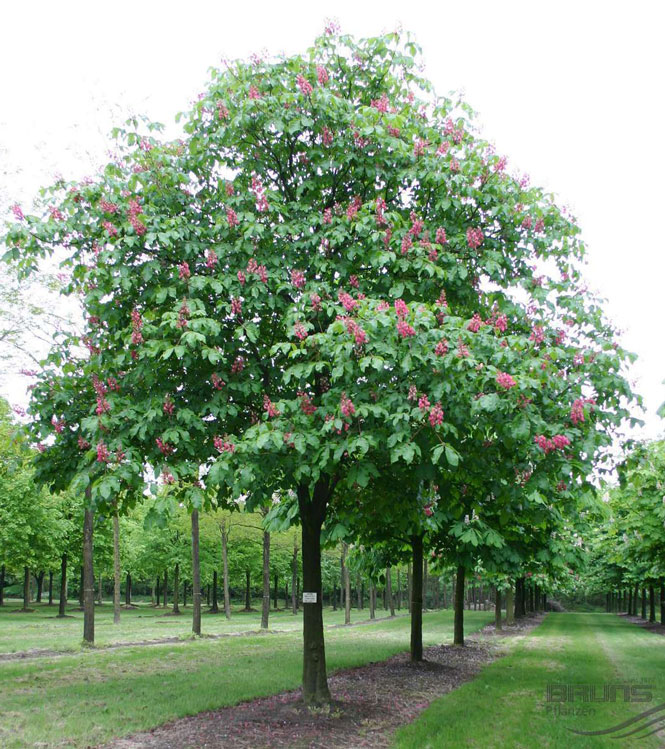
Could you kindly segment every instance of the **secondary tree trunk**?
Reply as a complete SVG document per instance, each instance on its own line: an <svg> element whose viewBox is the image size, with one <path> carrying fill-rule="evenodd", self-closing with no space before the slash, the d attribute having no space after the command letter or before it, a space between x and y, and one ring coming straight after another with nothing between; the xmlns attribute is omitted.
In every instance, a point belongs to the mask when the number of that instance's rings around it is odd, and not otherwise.
<svg viewBox="0 0 665 749"><path fill-rule="evenodd" d="M226 521L224 521L221 528L222 540L223 581L224 610L226 619L230 619L231 615L229 580L228 557L228 534L229 532L226 526Z"/></svg>
<svg viewBox="0 0 665 749"><path fill-rule="evenodd" d="M505 595L506 619L506 624L509 626L514 624L514 601L513 590L512 586L507 588Z"/></svg>
<svg viewBox="0 0 665 749"><path fill-rule="evenodd" d="M515 585L515 618L521 618L525 615L524 600L524 595L525 591L524 586L524 577L516 578Z"/></svg>
<svg viewBox="0 0 665 749"><path fill-rule="evenodd" d="M119 530L119 519L116 511L113 516L113 554L114 576L113 609L113 624L120 624L120 553Z"/></svg>
<svg viewBox="0 0 665 749"><path fill-rule="evenodd" d="M397 609L401 611L402 601L402 594L401 579L400 570L398 566L397 573Z"/></svg>
<svg viewBox="0 0 665 749"><path fill-rule="evenodd" d="M407 566L407 607L409 612L411 612L412 585L411 564L410 561Z"/></svg>
<svg viewBox="0 0 665 749"><path fill-rule="evenodd" d="M173 614L180 614L179 599L179 563L176 563L174 573L173 600L173 606L172 610Z"/></svg>
<svg viewBox="0 0 665 749"><path fill-rule="evenodd" d="M665 581L662 581L660 587L660 623L665 625Z"/></svg>
<svg viewBox="0 0 665 749"><path fill-rule="evenodd" d="M42 600L43 583L45 576L45 571L41 570L36 577L36 581L37 585L36 590L36 602L41 604Z"/></svg>
<svg viewBox="0 0 665 749"><path fill-rule="evenodd" d="M58 618L65 618L65 609L67 601L67 554L66 552L62 554L61 561L61 569L60 590L59 603Z"/></svg>
<svg viewBox="0 0 665 749"><path fill-rule="evenodd" d="M261 629L268 629L269 624L270 600L270 533L264 529L263 534L263 579L262 606Z"/></svg>
<svg viewBox="0 0 665 749"><path fill-rule="evenodd" d="M376 597L375 593L376 589L374 582L370 582L369 597L369 613L370 619L375 619L376 613Z"/></svg>
<svg viewBox="0 0 665 749"><path fill-rule="evenodd" d="M24 571L23 598L23 610L28 610L30 602L30 571L28 566L24 566Z"/></svg>
<svg viewBox="0 0 665 749"><path fill-rule="evenodd" d="M297 492L302 530L303 578L303 593L308 593L307 599L315 599L303 604L303 697L306 704L329 703L331 698L327 682L322 607L321 555L320 536L331 492L327 482L319 480L311 492L307 485L298 485Z"/></svg>
<svg viewBox="0 0 665 749"><path fill-rule="evenodd" d="M392 590L391 568L389 564L386 569L386 596L389 604L390 616L393 617L395 616L395 607Z"/></svg>
<svg viewBox="0 0 665 749"><path fill-rule="evenodd" d="M277 610L278 608L278 589L279 577L278 573L275 573L274 578L274 588L273 597L274 609Z"/></svg>
<svg viewBox="0 0 665 749"><path fill-rule="evenodd" d="M495 626L496 630L501 630L502 628L501 598L502 598L500 589L495 586Z"/></svg>
<svg viewBox="0 0 665 749"><path fill-rule="evenodd" d="M251 579L251 575L250 570L246 569L245 574L246 581L245 588L245 611L251 611L251 593L250 589Z"/></svg>
<svg viewBox="0 0 665 749"><path fill-rule="evenodd" d="M193 608L192 619L192 630L194 634L201 635L201 592L200 569L199 525L199 514L198 510L194 509L191 516L192 546L192 604Z"/></svg>
<svg viewBox="0 0 665 749"><path fill-rule="evenodd" d="M53 572L51 569L49 572L49 577L48 600L48 605L51 606L53 605ZM2 602L2 597L0 593L0 606ZM2 584L2 581L0 581L0 589Z"/></svg>
<svg viewBox="0 0 665 749"><path fill-rule="evenodd" d="M412 565L413 569L412 576L411 619L410 658L412 662L420 662L423 658L422 627L423 599L423 536L411 536L412 556Z"/></svg>
<svg viewBox="0 0 665 749"><path fill-rule="evenodd" d="M85 642L90 645L94 644L94 580L93 557L93 512L88 506L85 510L84 519L83 545L84 595L83 601L84 613L84 629L83 638ZM90 500L90 488L86 488L86 502L89 506Z"/></svg>
<svg viewBox="0 0 665 749"><path fill-rule="evenodd" d="M97 601L100 606L103 602L103 593L102 589L103 585L103 580L102 575L100 572L98 579L98 588Z"/></svg>
<svg viewBox="0 0 665 749"><path fill-rule="evenodd" d="M212 595L212 604L210 609L210 613L215 613L215 614L219 612L217 591L218 583L218 574L216 568L213 572Z"/></svg>
<svg viewBox="0 0 665 749"><path fill-rule="evenodd" d="M465 568L460 565L457 569L457 573L455 587L454 616L454 645L464 646L464 596L465 574Z"/></svg>
<svg viewBox="0 0 665 749"><path fill-rule="evenodd" d="M641 611L641 618L646 620L647 616L647 593L646 588L642 588Z"/></svg>
<svg viewBox="0 0 665 749"><path fill-rule="evenodd" d="M653 585L649 585L649 622L654 624L656 620L655 605L655 590Z"/></svg>
<svg viewBox="0 0 665 749"><path fill-rule="evenodd" d="M341 561L342 569L342 581L344 586L345 604L345 624L347 625L351 623L351 618L350 614L351 608L351 600L350 577L349 570L345 560L348 553L348 544L343 542L342 549L343 549Z"/></svg>
<svg viewBox="0 0 665 749"><path fill-rule="evenodd" d="M166 569L164 572L164 577L163 600L163 607L167 609L168 603L168 572Z"/></svg>

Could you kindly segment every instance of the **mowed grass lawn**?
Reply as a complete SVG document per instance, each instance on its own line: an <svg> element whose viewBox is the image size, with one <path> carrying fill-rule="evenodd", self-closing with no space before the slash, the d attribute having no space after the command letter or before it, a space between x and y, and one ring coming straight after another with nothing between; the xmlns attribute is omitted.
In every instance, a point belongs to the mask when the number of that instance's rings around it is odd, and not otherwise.
<svg viewBox="0 0 665 749"><path fill-rule="evenodd" d="M271 626L284 630L290 617L291 630L276 634L182 641L183 643L80 652L70 655L0 662L0 746L4 748L35 746L60 746L83 747L158 725L175 718L298 687L302 668L301 617L284 613L274 617ZM328 629L326 633L327 662L330 670L381 660L408 649L410 620L406 616L358 627ZM424 614L424 645L438 644L452 641L452 610ZM138 612L122 612L130 629L123 639L145 639L159 624L138 621ZM491 612L465 612L466 632L476 631L493 619ZM204 618L204 631L224 631L224 616ZM32 615L8 614L0 622L0 637L8 616L29 623ZM59 621L43 618L39 626L56 631ZM338 623L342 613L326 611L327 624ZM188 632L189 616L178 618L179 632ZM351 614L354 622L367 618L367 610ZM259 624L254 614L244 626L255 630ZM49 647L48 634L44 631L38 647ZM79 620L71 635L78 643L81 624ZM242 616L238 616L231 620L234 627ZM67 640L60 630L61 643ZM14 642L17 636L15 632L9 639ZM40 639L30 636L30 643Z"/></svg>
<svg viewBox="0 0 665 749"><path fill-rule="evenodd" d="M643 739L637 738L658 726L652 726L627 738L612 739L612 734L592 737L576 735L569 730L591 731L608 729L665 702L665 638L641 629L612 614L596 613L552 613L528 636L513 642L510 654L486 667L479 677L431 704L415 722L399 730L393 745L399 749L432 749L440 747L455 747L525 749L571 747L657 747L665 745L665 732ZM615 702L584 703L580 698L560 707L575 707L592 714L558 715L554 713L555 703L547 701L547 684L596 685L596 695L603 697L603 684L621 684L627 682L653 685L652 700L646 703L624 702L622 691Z"/></svg>

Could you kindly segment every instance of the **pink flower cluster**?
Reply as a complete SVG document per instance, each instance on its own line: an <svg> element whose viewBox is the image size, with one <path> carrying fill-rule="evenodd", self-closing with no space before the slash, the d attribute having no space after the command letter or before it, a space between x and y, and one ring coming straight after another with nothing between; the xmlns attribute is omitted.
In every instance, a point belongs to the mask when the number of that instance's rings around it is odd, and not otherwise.
<svg viewBox="0 0 665 749"><path fill-rule="evenodd" d="M408 400L413 401L417 400L418 396L418 394L416 386L412 384L409 387L407 398Z"/></svg>
<svg viewBox="0 0 665 749"><path fill-rule="evenodd" d="M231 374L235 374L239 373L243 371L245 365L245 361L243 356L240 355L236 357L231 368Z"/></svg>
<svg viewBox="0 0 665 749"><path fill-rule="evenodd" d="M102 199L99 205L102 211L106 213L114 214L118 212L118 205L110 201Z"/></svg>
<svg viewBox="0 0 665 749"><path fill-rule="evenodd" d="M295 288L300 289L305 286L306 280L304 272L300 270L292 269L290 275L291 283Z"/></svg>
<svg viewBox="0 0 665 749"><path fill-rule="evenodd" d="M260 99L261 95L256 86L252 84L250 87L248 94L249 99L254 100Z"/></svg>
<svg viewBox="0 0 665 749"><path fill-rule="evenodd" d="M317 408L312 401L311 396L303 391L298 391L297 394L300 400L300 407L302 412L307 415L312 415L316 412Z"/></svg>
<svg viewBox="0 0 665 749"><path fill-rule="evenodd" d="M352 296L346 292L341 289L338 293L338 299L339 301L347 312L351 312L358 304L357 300L354 300Z"/></svg>
<svg viewBox="0 0 665 749"><path fill-rule="evenodd" d="M79 449L84 450L86 450L90 448L90 443L81 436L79 436L77 442Z"/></svg>
<svg viewBox="0 0 665 749"><path fill-rule="evenodd" d="M227 221L230 228L238 225L239 221L236 213L232 207L228 207L226 211Z"/></svg>
<svg viewBox="0 0 665 749"><path fill-rule="evenodd" d="M329 146L333 143L334 136L333 132L327 128L325 125L322 132L322 141L325 146Z"/></svg>
<svg viewBox="0 0 665 749"><path fill-rule="evenodd" d="M188 319L190 314L190 310L186 300L183 300L180 307L178 315L178 319L176 323L176 327L180 329L186 328L188 324Z"/></svg>
<svg viewBox="0 0 665 749"><path fill-rule="evenodd" d="M353 334L356 345L360 346L367 342L368 336L362 327L351 317L340 317L344 322L348 333Z"/></svg>
<svg viewBox="0 0 665 749"><path fill-rule="evenodd" d="M536 436L534 439L535 444L547 454L556 450L563 450L571 444L569 439L564 435L557 434L551 439L542 434Z"/></svg>
<svg viewBox="0 0 665 749"><path fill-rule="evenodd" d="M172 454L174 450L173 446L167 442L162 441L160 438L156 438L156 443L159 450L166 456Z"/></svg>
<svg viewBox="0 0 665 749"><path fill-rule="evenodd" d="M260 176L253 173L252 178L250 191L254 194L256 202L256 208L259 213L268 211L269 205L265 193L265 189L262 183Z"/></svg>
<svg viewBox="0 0 665 749"><path fill-rule="evenodd" d="M229 441L227 437L215 436L213 442L215 447L219 452L223 452L234 453L235 449L235 445Z"/></svg>
<svg viewBox="0 0 665 749"><path fill-rule="evenodd" d="M469 227L466 234L468 246L472 249L476 249L483 243L484 237L482 230L479 228Z"/></svg>
<svg viewBox="0 0 665 749"><path fill-rule="evenodd" d="M479 314L475 313L467 326L467 329L475 333L479 331L481 327L483 327L484 323Z"/></svg>
<svg viewBox="0 0 665 749"><path fill-rule="evenodd" d="M16 219L20 221L25 219L25 217L21 208L19 204L15 204L11 206L12 213L13 213Z"/></svg>
<svg viewBox="0 0 665 749"><path fill-rule="evenodd" d="M496 381L497 385L505 389L509 389L516 386L516 382L512 376L507 373L503 372L499 372L496 377Z"/></svg>
<svg viewBox="0 0 665 749"><path fill-rule="evenodd" d="M226 384L221 377L214 372L211 377L211 381L214 389L221 390Z"/></svg>
<svg viewBox="0 0 665 749"><path fill-rule="evenodd" d="M443 424L444 413L440 402L438 402L430 409L429 418L429 422L432 427Z"/></svg>
<svg viewBox="0 0 665 749"><path fill-rule="evenodd" d="M507 316L504 314L498 316L494 322L494 326L497 331L501 332L505 332L507 328Z"/></svg>
<svg viewBox="0 0 665 749"><path fill-rule="evenodd" d="M355 413L355 409L354 405L344 391L341 396L340 405L340 409L342 414L350 419Z"/></svg>
<svg viewBox="0 0 665 749"><path fill-rule="evenodd" d="M176 480L172 473L168 470L164 470L162 473L162 478L164 483L168 485L172 485L175 484Z"/></svg>
<svg viewBox="0 0 665 749"><path fill-rule="evenodd" d="M303 323L299 321L295 323L293 331L295 336L300 340L305 340L308 336L307 331Z"/></svg>
<svg viewBox="0 0 665 749"><path fill-rule="evenodd" d="M310 294L310 300L313 310L318 311L321 309L321 297L316 293L314 292Z"/></svg>
<svg viewBox="0 0 665 749"><path fill-rule="evenodd" d="M448 342L444 339L437 343L435 350L435 356L444 356L448 351Z"/></svg>
<svg viewBox="0 0 665 749"><path fill-rule="evenodd" d="M419 397L418 404L418 408L422 410L426 410L430 408L430 403L427 396L424 394Z"/></svg>
<svg viewBox="0 0 665 749"><path fill-rule="evenodd" d="M349 205L346 212L346 215L349 220L353 220L358 213L362 205L362 199L358 196L354 196Z"/></svg>
<svg viewBox="0 0 665 749"><path fill-rule="evenodd" d="M107 231L110 236L117 236L118 232L118 230L112 223L108 221L103 221L102 224L103 228Z"/></svg>
<svg viewBox="0 0 665 749"><path fill-rule="evenodd" d="M537 325L533 327L529 340L533 341L535 345L539 345L543 343L545 339L545 335L543 326Z"/></svg>
<svg viewBox="0 0 665 749"><path fill-rule="evenodd" d="M413 152L415 157L418 157L424 155L426 146L428 145L428 141L423 139L417 138L414 143L414 147Z"/></svg>
<svg viewBox="0 0 665 749"><path fill-rule="evenodd" d="M139 312L135 306L132 311L131 315L132 325L132 335L131 340L132 344L137 345L141 344L143 341L143 337L141 331L143 326L143 322Z"/></svg>
<svg viewBox="0 0 665 749"><path fill-rule="evenodd" d="M97 445L96 449L97 455L97 462L107 463L110 462L110 454L108 448L104 442L100 441Z"/></svg>
<svg viewBox="0 0 665 749"><path fill-rule="evenodd" d="M297 84L301 92L305 96L309 96L313 92L313 88L311 84L302 74L298 74L297 79Z"/></svg>
<svg viewBox="0 0 665 749"><path fill-rule="evenodd" d="M332 212L331 208L327 208L324 210L323 217L323 223L327 225L331 224L332 222Z"/></svg>
<svg viewBox="0 0 665 749"><path fill-rule="evenodd" d="M138 219L138 215L140 215L142 211L138 197L129 201L128 208L128 219L134 230L137 235L142 236L146 231L146 225Z"/></svg>
<svg viewBox="0 0 665 749"><path fill-rule="evenodd" d="M64 428L66 423L64 419L57 419L55 415L53 415L51 421L52 424L56 433L61 433Z"/></svg>
<svg viewBox="0 0 665 749"><path fill-rule="evenodd" d="M329 79L329 74L325 67L318 65L320 66L316 66L317 78L320 85L324 85L328 83Z"/></svg>
<svg viewBox="0 0 665 749"><path fill-rule="evenodd" d="M268 418L276 417L280 415L280 411L276 407L271 401L267 395L264 395L263 404L263 410L267 412Z"/></svg>
<svg viewBox="0 0 665 749"><path fill-rule="evenodd" d="M182 280L186 280L191 277L191 273L189 265L186 261L184 261L178 265L179 278Z"/></svg>
<svg viewBox="0 0 665 749"><path fill-rule="evenodd" d="M394 304L395 311L398 318L403 318L408 316L409 310L407 304L401 299L396 299Z"/></svg>
<svg viewBox="0 0 665 749"><path fill-rule="evenodd" d="M230 302L231 310L232 315L240 317L242 314L242 301L238 298L232 297Z"/></svg>
<svg viewBox="0 0 665 749"><path fill-rule="evenodd" d="M447 243L447 238L445 228L439 227L436 231L435 240L437 244L444 245Z"/></svg>
<svg viewBox="0 0 665 749"><path fill-rule="evenodd" d="M169 417L173 415L174 411L174 403L170 396L167 396L164 401L163 406L163 412L169 416Z"/></svg>
<svg viewBox="0 0 665 749"><path fill-rule="evenodd" d="M387 96L385 93L377 100L371 100L371 106L379 111L379 112L386 113L389 111L389 101Z"/></svg>
<svg viewBox="0 0 665 749"><path fill-rule="evenodd" d="M400 337L405 338L411 337L416 335L415 329L404 320L400 318L397 323L397 330Z"/></svg>
<svg viewBox="0 0 665 749"><path fill-rule="evenodd" d="M258 276L263 283L267 283L267 279L268 280L266 267L263 265L258 265L254 258L250 258L247 265L247 272Z"/></svg>
<svg viewBox="0 0 665 749"><path fill-rule="evenodd" d="M573 402L570 413L570 418L573 424L577 425L579 423L585 421L584 405L585 403L584 399L577 399Z"/></svg>
<svg viewBox="0 0 665 749"><path fill-rule="evenodd" d="M243 271L239 270L237 273L237 277L240 284L243 285L246 283L246 277Z"/></svg>

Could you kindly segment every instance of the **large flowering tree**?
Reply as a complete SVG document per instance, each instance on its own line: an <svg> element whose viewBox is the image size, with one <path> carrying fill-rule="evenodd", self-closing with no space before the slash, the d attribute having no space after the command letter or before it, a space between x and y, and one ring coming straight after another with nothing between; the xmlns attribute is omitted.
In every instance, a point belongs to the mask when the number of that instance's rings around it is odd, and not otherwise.
<svg viewBox="0 0 665 749"><path fill-rule="evenodd" d="M416 45L396 34L356 42L330 28L304 57L232 63L212 73L210 84L184 119L185 140L163 144L155 127L144 130L137 121L118 133L118 155L98 178L84 184L55 184L34 214L15 209L17 221L7 236L8 256L29 272L58 247L72 276L69 292L81 294L87 314L86 364L72 365L64 348L56 353L36 389L32 412L45 447L40 459L47 474L67 456L68 474L90 475L92 502L106 502L150 468L197 509L210 498L247 493L250 507L267 502L276 490L294 489L302 528L304 591L315 594L304 613L304 696L309 703L328 700L321 608L320 533L331 506L390 462L455 467L460 455L445 414L455 401L455 374L469 370L467 336L502 333L526 295L539 307L573 308L582 248L574 221L560 212L548 196L506 173L506 161L474 132L471 110L462 101L437 97L418 70ZM489 410L518 383L507 362L518 363L520 352L492 352L476 365L481 405ZM540 344L548 331L518 315L520 329ZM81 376L81 395L73 393L68 366ZM409 492L399 499L406 507L419 500ZM585 312L583 323L598 328L600 322ZM544 449L555 436L542 432ZM73 397L51 398L63 389ZM535 436L522 428L520 441ZM406 385L413 378L417 399Z"/></svg>

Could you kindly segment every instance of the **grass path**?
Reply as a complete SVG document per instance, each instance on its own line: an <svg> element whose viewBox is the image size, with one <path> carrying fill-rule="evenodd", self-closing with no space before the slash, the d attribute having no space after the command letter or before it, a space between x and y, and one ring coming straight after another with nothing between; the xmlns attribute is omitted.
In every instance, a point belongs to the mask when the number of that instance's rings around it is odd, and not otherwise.
<svg viewBox="0 0 665 749"><path fill-rule="evenodd" d="M176 718L297 687L301 677L301 635L298 629L280 634L191 641L185 644L103 650L58 657L0 662L0 704L3 710L0 725L0 745L5 749L33 746L58 746L81 747L98 744L115 737L150 728ZM326 647L329 669L345 668L385 659L408 648L410 622L407 616L357 627L329 629L326 634ZM452 611L424 614L424 644L431 645L452 641ZM491 612L466 612L467 632L476 631L492 619ZM336 616L326 617L326 623L336 623Z"/></svg>
<svg viewBox="0 0 665 749"><path fill-rule="evenodd" d="M571 733L570 729L586 731L607 729L665 702L665 639L643 630L615 615L588 613L555 613L547 616L543 624L526 637L507 643L510 654L486 667L478 678L430 705L415 722L397 732L394 746L399 749L434 749L438 747L490 747L513 749L637 746L646 748L663 746L663 740L655 736L639 740L629 739L617 740L607 736L581 736ZM616 702L583 702L580 697L559 707L578 710L578 714L556 714L557 703L547 701L547 684L594 685L598 696L603 697L603 685L629 682L653 685L652 701L643 703L623 702L623 692L618 693Z"/></svg>

